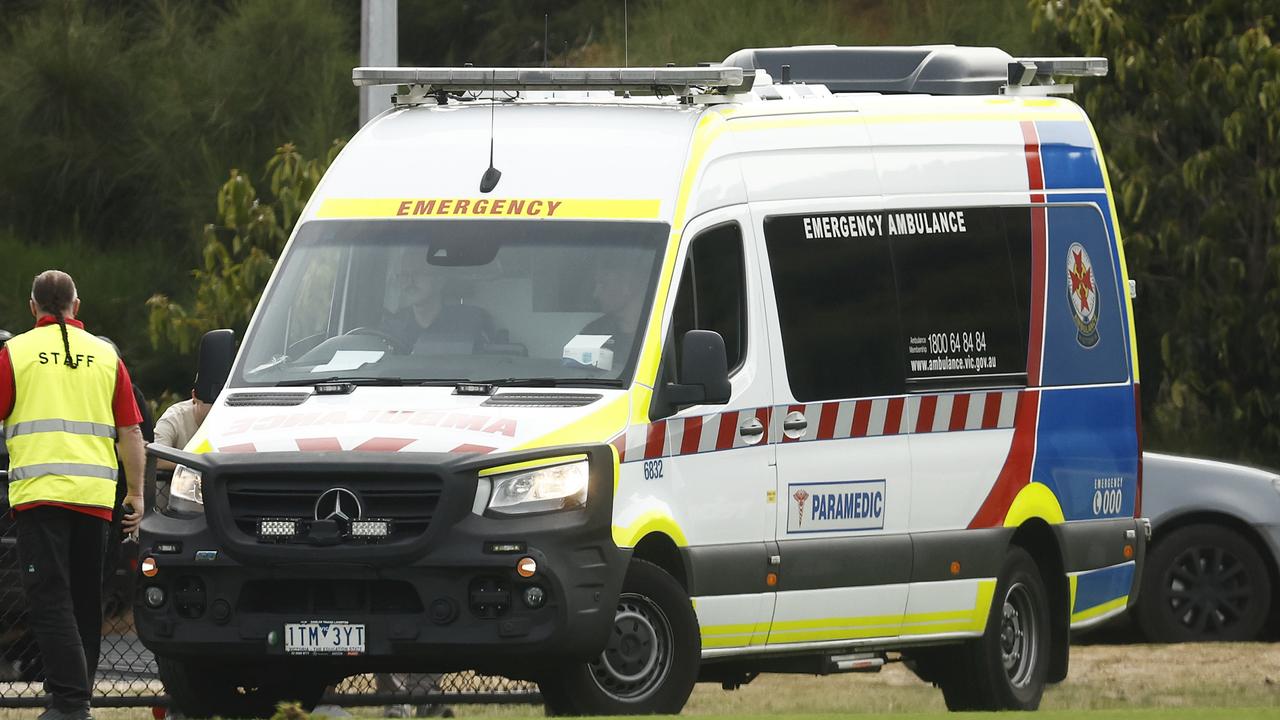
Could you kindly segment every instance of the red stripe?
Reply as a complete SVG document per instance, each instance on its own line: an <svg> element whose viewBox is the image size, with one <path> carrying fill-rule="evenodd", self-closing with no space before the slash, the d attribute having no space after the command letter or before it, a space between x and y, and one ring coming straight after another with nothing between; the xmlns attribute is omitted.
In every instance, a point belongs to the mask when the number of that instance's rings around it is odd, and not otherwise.
<svg viewBox="0 0 1280 720"><path fill-rule="evenodd" d="M256 452L256 446L252 443L241 443L243 444L230 445L218 449L218 452L227 453L245 453Z"/></svg>
<svg viewBox="0 0 1280 720"><path fill-rule="evenodd" d="M953 397L949 426L949 431L955 431L964 430L966 426L966 421L970 399L970 394L958 394Z"/></svg>
<svg viewBox="0 0 1280 720"><path fill-rule="evenodd" d="M936 409L937 400L937 396L929 395L920 397L920 403L916 426L913 432L920 433L927 433L932 431Z"/></svg>
<svg viewBox="0 0 1280 720"><path fill-rule="evenodd" d="M989 392L986 397L982 420L982 429L992 429L998 426L1002 401L1004 394L1000 392Z"/></svg>
<svg viewBox="0 0 1280 720"><path fill-rule="evenodd" d="M851 429L851 437L865 437L867 434L871 410L873 401L867 400L856 401L853 421Z"/></svg>
<svg viewBox="0 0 1280 720"><path fill-rule="evenodd" d="M1031 251L1031 262L1032 274L1030 320L1028 339L1027 368L1029 386L1039 386L1041 379L1043 325L1046 279L1046 220L1044 208L1032 208L1031 215L1032 244ZM1034 122L1025 121L1020 124L1023 135L1031 203L1041 203L1045 201L1045 194L1033 192L1044 188L1043 174L1038 134Z"/></svg>
<svg viewBox="0 0 1280 720"><path fill-rule="evenodd" d="M839 408L839 402L832 402L823 404L821 411L817 435L817 439L822 440L830 439L834 437L834 431Z"/></svg>
<svg viewBox="0 0 1280 720"><path fill-rule="evenodd" d="M699 448L700 438L703 420L701 416L688 418L684 421L683 434L680 450L680 454L684 455L697 453Z"/></svg>
<svg viewBox="0 0 1280 720"><path fill-rule="evenodd" d="M728 411L721 414L716 444L716 449L721 450L732 449L734 442L734 438L737 431L738 419L738 411Z"/></svg>
<svg viewBox="0 0 1280 720"><path fill-rule="evenodd" d="M371 452L396 452L407 446L416 440L412 438L375 437L368 440L360 444L353 448L354 451Z"/></svg>
<svg viewBox="0 0 1280 720"><path fill-rule="evenodd" d="M651 459L663 456L665 440L666 421L659 421L650 424L647 429L644 459Z"/></svg>
<svg viewBox="0 0 1280 720"><path fill-rule="evenodd" d="M612 440L611 443L617 451L619 462L625 461L626 441L627 432L624 432Z"/></svg>
<svg viewBox="0 0 1280 720"><path fill-rule="evenodd" d="M479 453L481 454L488 453L496 449L496 448L488 446L469 444L462 444L448 451L452 453Z"/></svg>
<svg viewBox="0 0 1280 720"><path fill-rule="evenodd" d="M995 527L1002 524L1014 499L1022 488L1030 482L1037 429L1038 407L1038 391L1026 391L1018 395L1014 434L1006 460L990 492L969 524L969 528Z"/></svg>
<svg viewBox="0 0 1280 720"><path fill-rule="evenodd" d="M342 450L339 440L333 437L325 438L300 438L295 441L300 451L309 452L337 452Z"/></svg>
<svg viewBox="0 0 1280 720"><path fill-rule="evenodd" d="M900 430L905 401L903 397L889 399L886 413L885 424L883 435L891 435L898 434Z"/></svg>

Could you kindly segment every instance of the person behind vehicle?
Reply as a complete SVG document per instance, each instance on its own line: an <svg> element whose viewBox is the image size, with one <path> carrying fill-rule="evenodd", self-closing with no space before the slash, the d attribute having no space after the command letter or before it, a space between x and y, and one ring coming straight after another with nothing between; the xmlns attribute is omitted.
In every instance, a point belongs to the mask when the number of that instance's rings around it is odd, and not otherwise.
<svg viewBox="0 0 1280 720"><path fill-rule="evenodd" d="M155 426L155 443L178 449L184 448L203 423L213 403L201 400L196 394L196 390L192 387L190 399L177 402L170 406L160 417ZM157 470L172 471L175 467L175 463L160 458L157 462Z"/></svg>
<svg viewBox="0 0 1280 720"><path fill-rule="evenodd" d="M136 530L144 511L142 492L145 456L138 409L127 370L110 345L89 334L75 317L81 307L73 279L62 271L48 270L35 277L29 302L36 328L10 339L0 351L0 411L9 451L9 502L16 514L21 580L28 599L28 618L45 663L45 690L52 698L41 720L79 720L90 717L90 700L99 654L102 619L101 599L104 545L116 498L117 454L124 460L127 482L126 503L133 508L123 515L122 526L126 533Z"/></svg>
<svg viewBox="0 0 1280 720"><path fill-rule="evenodd" d="M397 338L406 351L411 351L428 343L443 343L456 342L475 346L489 341L493 335L493 323L487 312L481 307L445 300L444 285L424 270L413 275L405 292L401 308L389 320L387 325L392 335Z"/></svg>

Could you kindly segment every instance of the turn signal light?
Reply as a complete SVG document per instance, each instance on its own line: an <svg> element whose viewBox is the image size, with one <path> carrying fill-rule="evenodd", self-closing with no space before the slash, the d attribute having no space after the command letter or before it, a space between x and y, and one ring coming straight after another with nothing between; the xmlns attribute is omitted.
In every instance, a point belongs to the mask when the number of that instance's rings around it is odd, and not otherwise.
<svg viewBox="0 0 1280 720"><path fill-rule="evenodd" d="M536 574L537 570L537 562L531 557L524 557L519 560L516 567L516 571L521 577L530 578Z"/></svg>
<svg viewBox="0 0 1280 720"><path fill-rule="evenodd" d="M143 576L150 578L156 576L158 572L158 565L154 558L149 556L143 558L139 565L140 570Z"/></svg>

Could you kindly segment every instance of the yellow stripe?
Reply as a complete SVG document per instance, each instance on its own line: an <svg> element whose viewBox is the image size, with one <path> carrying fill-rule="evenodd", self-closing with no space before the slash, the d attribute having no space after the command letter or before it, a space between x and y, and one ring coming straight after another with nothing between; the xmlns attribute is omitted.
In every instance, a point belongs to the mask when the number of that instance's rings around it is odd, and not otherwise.
<svg viewBox="0 0 1280 720"><path fill-rule="evenodd" d="M650 511L643 514L629 525L625 527L613 525L612 530L613 539L618 547L634 547L644 537L652 532L658 532L666 535L679 547L686 547L688 543L685 535L674 519L657 511Z"/></svg>
<svg viewBox="0 0 1280 720"><path fill-rule="evenodd" d="M572 455L543 458L482 469L477 474L481 477L488 477L494 475L533 469L568 463L587 459L585 453Z"/></svg>
<svg viewBox="0 0 1280 720"><path fill-rule="evenodd" d="M1121 609L1127 606L1128 600L1128 596L1126 595L1115 599L1073 614L1071 618L1072 623L1080 622L1101 616L1113 611Z"/></svg>
<svg viewBox="0 0 1280 720"><path fill-rule="evenodd" d="M655 219L659 217L662 202L656 199L542 198L327 198L315 214L320 219L355 218L380 218L439 219L444 218L531 219Z"/></svg>
<svg viewBox="0 0 1280 720"><path fill-rule="evenodd" d="M714 140L723 132L728 124L723 114L712 109L702 116L694 130L678 192L671 225L671 232L647 329L636 374L636 382L650 386L654 384L661 355L661 328L663 315L670 293L675 264L686 219L690 197L707 151ZM642 409L645 416L648 412L647 396Z"/></svg>
<svg viewBox="0 0 1280 720"><path fill-rule="evenodd" d="M1081 114L1077 112L1047 112L1043 111L981 112L918 114L888 113L878 114L874 112L856 111L851 109L846 112L835 111L801 116L749 116L734 118L729 129L735 132L746 132L779 129L790 129L867 124L961 123L966 122L1081 121Z"/></svg>
<svg viewBox="0 0 1280 720"><path fill-rule="evenodd" d="M548 447L595 442L602 442L625 429L627 423L629 410L629 398L625 395L619 395L598 409L572 423L518 445L513 450Z"/></svg>
<svg viewBox="0 0 1280 720"><path fill-rule="evenodd" d="M1038 518L1050 524L1060 524L1064 522L1064 514L1054 493L1044 483L1032 482L1022 488L1017 494L1006 515L1004 522L1004 527L1018 527L1031 518Z"/></svg>
<svg viewBox="0 0 1280 720"><path fill-rule="evenodd" d="M1133 301L1129 291L1129 277L1121 234L1119 219L1110 182L1107 166L1099 140L1091 121L1086 117L1084 121L1089 130L1097 153L1110 214L1112 221L1119 260L1121 280L1121 291L1124 299L1128 324L1133 380L1135 384L1140 382L1138 355L1134 317Z"/></svg>

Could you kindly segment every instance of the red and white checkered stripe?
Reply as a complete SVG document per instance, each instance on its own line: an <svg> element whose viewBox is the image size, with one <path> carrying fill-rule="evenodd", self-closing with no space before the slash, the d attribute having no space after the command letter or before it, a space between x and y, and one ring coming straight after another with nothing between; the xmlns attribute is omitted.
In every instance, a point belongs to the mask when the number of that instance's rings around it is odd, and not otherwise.
<svg viewBox="0 0 1280 720"><path fill-rule="evenodd" d="M766 442L798 442L883 436L913 433L948 432L970 430L1008 429L1013 427L1018 390L867 399L777 406L774 423L769 422L770 408L729 412L686 418L674 418L645 425L634 425L615 443L624 462L730 449L747 445L736 431L744 415L753 413L766 425ZM792 412L801 412L809 423L801 438L788 438L780 431L783 419Z"/></svg>
<svg viewBox="0 0 1280 720"><path fill-rule="evenodd" d="M348 449L352 451L365 452L397 452L403 450L417 440L413 438L373 437ZM300 438L294 441L297 450L305 452L339 452L345 450L337 437L317 437L315 438ZM225 453L249 453L260 452L255 443L240 443L218 447L216 452ZM487 453L497 449L491 446L464 444L447 451L451 453Z"/></svg>

